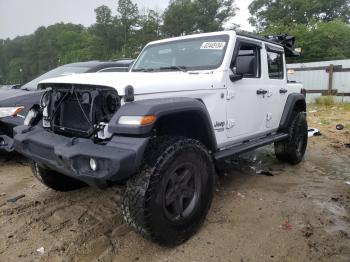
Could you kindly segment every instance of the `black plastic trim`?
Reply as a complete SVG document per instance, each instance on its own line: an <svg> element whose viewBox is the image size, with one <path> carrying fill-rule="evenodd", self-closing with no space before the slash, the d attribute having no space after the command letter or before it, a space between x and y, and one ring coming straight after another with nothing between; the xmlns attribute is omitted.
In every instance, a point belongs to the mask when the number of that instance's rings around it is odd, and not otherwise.
<svg viewBox="0 0 350 262"><path fill-rule="evenodd" d="M13 138L10 137L6 135L0 135L0 154L1 152L6 153L10 153L14 151L14 149L13 145L14 141Z"/></svg>
<svg viewBox="0 0 350 262"><path fill-rule="evenodd" d="M104 145L94 144L91 140L79 138L73 139L55 134L47 131L40 127L35 127L19 126L14 129L15 134L14 143L14 147L16 151L35 161L41 166L58 172L84 182L91 186L102 188L107 187L110 182L115 182L122 181L130 177L137 172L142 160L145 149L148 143L149 138L122 137L114 136L111 141ZM90 167L90 158L94 158L97 162L98 170L94 172Z"/></svg>
<svg viewBox="0 0 350 262"><path fill-rule="evenodd" d="M277 42L275 42L264 37L258 36L260 35L248 34L250 33L237 32L237 36L240 36L250 38L264 42L273 44L279 46L283 47L283 45Z"/></svg>
<svg viewBox="0 0 350 262"><path fill-rule="evenodd" d="M238 155L258 148L276 142L284 140L288 138L288 134L284 133L278 133L273 135L269 135L259 139L253 140L243 143L237 145L221 151L215 153L214 155L214 159L217 160L225 159L226 158L234 155Z"/></svg>
<svg viewBox="0 0 350 262"><path fill-rule="evenodd" d="M293 94L289 94L286 102L279 126L279 130L283 130L281 131L287 130L287 129L289 126L293 117L293 113L296 105L300 100L305 110L306 108L306 104L305 97L301 94L295 93L291 93Z"/></svg>
<svg viewBox="0 0 350 262"><path fill-rule="evenodd" d="M191 98L183 98L179 97L177 98L151 99L132 102L128 103L121 107L113 117L109 123L109 132L113 134L124 135L136 135L140 136L149 135L157 123L162 117L174 115L181 113L195 114L199 115L206 128L201 132L208 132L209 141L210 149L214 151L217 149L216 137L212 125L211 119L205 105L199 100ZM147 115L155 115L157 119L155 123L145 126L122 125L117 122L121 116L145 116Z"/></svg>
<svg viewBox="0 0 350 262"><path fill-rule="evenodd" d="M284 51L283 47L279 48L271 45L265 44L266 48L267 51L281 53L282 53L283 55Z"/></svg>

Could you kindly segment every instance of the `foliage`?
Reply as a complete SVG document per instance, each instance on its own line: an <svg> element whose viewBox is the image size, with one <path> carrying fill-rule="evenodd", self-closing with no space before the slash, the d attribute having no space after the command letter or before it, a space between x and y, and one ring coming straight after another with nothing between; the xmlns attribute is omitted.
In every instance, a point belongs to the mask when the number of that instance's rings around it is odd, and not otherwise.
<svg viewBox="0 0 350 262"><path fill-rule="evenodd" d="M339 20L335 20L330 22L318 22L309 26L301 24L281 25L270 26L269 28L260 34L265 35L273 35L287 33L296 37L296 41L295 46L302 48L302 53L300 58L290 60L289 62L306 62L326 60L350 58L350 26Z"/></svg>
<svg viewBox="0 0 350 262"><path fill-rule="evenodd" d="M0 40L0 84L13 84L24 83L45 72L60 65L79 61L98 60L107 60L122 57L135 57L148 41L160 39L161 15L152 10L146 10L145 15L140 15L136 4L129 0L118 0L117 15L113 17L112 10L108 7L103 5L95 9L96 17L96 22L87 29L81 25L67 24L61 23L46 27L40 27L32 35L18 37L12 40L8 39L4 40Z"/></svg>
<svg viewBox="0 0 350 262"><path fill-rule="evenodd" d="M130 0L118 0L117 15L113 17L111 8L103 5L95 9L96 17L96 22L88 28L78 25L60 23L47 27L39 27L34 34L13 39L0 40L0 84L23 83L59 65L74 62L90 60L105 60L123 57L135 57L148 42L168 36L175 36L197 32L216 31L222 29L225 22L235 14L234 0L172 0L164 15L152 10L145 10L141 15L137 5Z"/></svg>
<svg viewBox="0 0 350 262"><path fill-rule="evenodd" d="M82 61L91 59L91 36L83 26L79 25L67 24L60 23L55 25L47 27L41 27L37 29L33 35L18 37L12 40L0 40L2 43L2 47L0 50L0 70L2 73L2 83L7 84L22 83L31 79L35 76L44 73L50 69L62 64L78 61Z"/></svg>
<svg viewBox="0 0 350 262"><path fill-rule="evenodd" d="M309 25L315 22L328 22L336 19L340 19L346 23L350 23L350 0L289 0L254 0L249 6L249 10L252 16L250 19L250 23L260 31L264 30L267 28L276 24L287 26L293 24L300 24Z"/></svg>
<svg viewBox="0 0 350 262"><path fill-rule="evenodd" d="M350 58L350 0L335 0L331 1L325 0L255 0L249 5L249 10L252 16L250 19L251 24L255 26L260 35L277 35L286 33L296 37L295 47L300 47L302 51L301 57L291 59L287 62L307 62Z"/></svg>
<svg viewBox="0 0 350 262"><path fill-rule="evenodd" d="M171 0L169 6L164 13L164 19L163 32L168 36L177 36L189 34L197 32L209 32L222 30L224 24L227 20L235 15L237 9L234 4L234 0Z"/></svg>
<svg viewBox="0 0 350 262"><path fill-rule="evenodd" d="M327 107L332 106L335 104L335 98L332 96L322 96L315 98L315 103L316 105L327 106Z"/></svg>
<svg viewBox="0 0 350 262"><path fill-rule="evenodd" d="M96 17L96 22L88 28L79 25L59 23L51 26L38 28L33 34L12 39L0 40L0 84L13 84L24 83L45 72L60 65L73 62L92 60L105 60L123 57L135 57L149 41L155 40L170 36L177 36L201 32L206 32L222 30L230 18L234 16L237 11L234 0L171 0L168 7L162 14L152 10L144 10L140 12L137 5L131 0L118 0L116 10L117 14L113 16L111 8L103 5L95 9ZM249 8L252 15L251 21L262 35L286 33L296 36L296 46L303 49L301 58L292 61L312 61L326 59L337 59L350 58L350 30L349 21L350 17L349 4L350 0L254 0ZM237 29L237 24L230 28Z"/></svg>

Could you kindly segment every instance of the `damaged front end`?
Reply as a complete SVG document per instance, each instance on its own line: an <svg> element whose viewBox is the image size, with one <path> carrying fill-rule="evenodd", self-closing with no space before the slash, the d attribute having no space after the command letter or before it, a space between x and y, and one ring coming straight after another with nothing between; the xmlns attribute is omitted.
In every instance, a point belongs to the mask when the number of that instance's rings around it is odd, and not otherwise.
<svg viewBox="0 0 350 262"><path fill-rule="evenodd" d="M42 167L51 169L84 182L92 186L105 187L110 183L121 181L133 175L139 166L148 138L144 138L119 136L108 131L109 122L121 107L121 99L116 90L109 87L101 86L62 84L51 84L46 86L46 90L41 99L40 106L36 105L30 110L25 121L25 126L15 127L15 140L14 144L15 150L38 163Z"/></svg>
<svg viewBox="0 0 350 262"><path fill-rule="evenodd" d="M41 101L41 107L43 110L43 127L52 132L68 137L77 137L90 138L96 141L105 139L111 136L107 134L107 125L113 116L121 106L120 99L117 92L113 88L95 86L69 85L52 86L44 93Z"/></svg>

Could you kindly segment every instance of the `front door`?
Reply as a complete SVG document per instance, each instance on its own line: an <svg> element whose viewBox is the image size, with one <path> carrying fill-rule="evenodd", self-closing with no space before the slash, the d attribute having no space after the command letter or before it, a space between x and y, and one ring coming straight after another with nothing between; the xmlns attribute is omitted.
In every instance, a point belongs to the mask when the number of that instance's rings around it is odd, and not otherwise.
<svg viewBox="0 0 350 262"><path fill-rule="evenodd" d="M231 69L234 75L242 76L242 79L234 80L236 79L231 80L228 73L227 88L227 95L226 99L227 103L227 120L226 127L227 137L232 138L230 142L239 142L248 138L256 136L266 131L265 126L266 111L264 108L266 101L266 97L268 93L268 88L263 79L261 67L262 56L262 46L261 42L242 38L237 38L235 49L231 64Z"/></svg>

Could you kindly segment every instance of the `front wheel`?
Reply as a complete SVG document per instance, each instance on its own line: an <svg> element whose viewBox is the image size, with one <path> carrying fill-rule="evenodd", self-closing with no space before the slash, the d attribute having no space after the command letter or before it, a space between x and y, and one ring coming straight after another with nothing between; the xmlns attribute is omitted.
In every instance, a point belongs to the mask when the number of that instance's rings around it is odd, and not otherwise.
<svg viewBox="0 0 350 262"><path fill-rule="evenodd" d="M214 183L214 167L210 156L207 149L198 141L191 139L179 137L160 137L151 141L145 154L145 163L140 173L128 181L126 190L124 194L122 205L124 217L127 223L133 227L136 231L156 242L163 245L172 246L180 244L192 236L198 229L204 220L210 207L213 195Z"/></svg>
<svg viewBox="0 0 350 262"><path fill-rule="evenodd" d="M308 138L308 127L305 112L300 112L295 115L290 126L289 131L289 138L283 141L277 142L274 145L275 149L275 153L278 160L289 163L294 165L300 163L304 157L307 146Z"/></svg>

